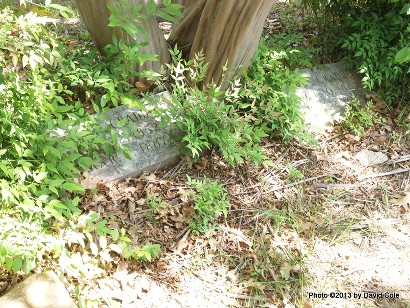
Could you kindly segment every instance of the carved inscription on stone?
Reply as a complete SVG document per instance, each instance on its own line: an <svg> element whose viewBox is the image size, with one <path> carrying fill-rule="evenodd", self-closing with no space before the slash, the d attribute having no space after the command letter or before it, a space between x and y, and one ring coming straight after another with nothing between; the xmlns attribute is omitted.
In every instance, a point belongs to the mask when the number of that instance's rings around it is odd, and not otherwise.
<svg viewBox="0 0 410 308"><path fill-rule="evenodd" d="M308 80L310 84L298 89L297 93L301 100L301 109L304 114L306 123L309 129L315 131L321 130L333 122L341 119L345 111L346 105L351 101L353 96L363 99L364 91L360 83L360 77L352 71L348 71L339 63L325 65L322 68L306 69L300 71Z"/></svg>
<svg viewBox="0 0 410 308"><path fill-rule="evenodd" d="M111 156L102 158L100 165L95 167L90 171L90 175L109 180L117 180L140 175L145 171L152 171L164 167L177 161L180 155L178 145L171 136L178 136L178 130L173 126L160 127L159 120L154 118L138 108L130 108L125 105L110 110L99 117L98 123L103 127L109 125L115 130L120 145L129 144L131 151L131 159L127 159L122 153L116 153ZM127 127L130 134L129 138L125 133L124 127Z"/></svg>

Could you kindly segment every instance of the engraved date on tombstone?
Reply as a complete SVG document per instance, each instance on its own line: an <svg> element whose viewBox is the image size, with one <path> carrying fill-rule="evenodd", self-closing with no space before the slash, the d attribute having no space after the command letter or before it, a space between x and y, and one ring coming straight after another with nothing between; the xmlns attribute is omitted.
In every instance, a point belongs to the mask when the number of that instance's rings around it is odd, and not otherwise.
<svg viewBox="0 0 410 308"><path fill-rule="evenodd" d="M310 129L315 131L323 129L331 123L341 119L345 111L346 106L354 96L361 100L365 94L360 82L360 78L356 73L347 70L339 63L334 63L325 65L319 69L318 68L299 70L309 80L309 85L299 88L297 93L301 100L301 109L304 115L306 124Z"/></svg>
<svg viewBox="0 0 410 308"><path fill-rule="evenodd" d="M97 122L102 126L110 125L116 132L120 145L129 145L130 151L130 159L126 158L123 154L118 152L111 156L102 158L99 166L94 167L90 172L90 176L95 176L107 180L118 180L139 175L146 171L152 171L164 167L177 161L180 155L178 141L174 137L179 135L179 130L175 127L170 126L160 127L159 121L145 112L137 108L128 108L128 106L121 106L110 110L106 113ZM124 126L131 130L131 134L127 137L124 133Z"/></svg>

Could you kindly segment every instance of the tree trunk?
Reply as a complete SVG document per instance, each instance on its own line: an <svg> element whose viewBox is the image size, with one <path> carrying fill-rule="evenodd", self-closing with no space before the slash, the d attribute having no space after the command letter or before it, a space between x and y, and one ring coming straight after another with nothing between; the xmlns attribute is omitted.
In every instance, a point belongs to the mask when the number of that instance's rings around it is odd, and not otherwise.
<svg viewBox="0 0 410 308"><path fill-rule="evenodd" d="M148 32L148 38L139 33L135 41L128 33L117 28L108 27L109 21L110 11L106 5L117 3L121 7L118 1L112 0L76 0L78 9L87 28L90 34L100 51L103 52L103 48L108 44L112 43L112 36L114 31L118 39L122 38L128 42L139 42L146 41L150 43L149 45L140 47L139 49L141 53L158 55L158 61L148 61L141 65L136 66L136 71L151 70L158 71L161 65L169 63L170 59L170 55L168 49L168 45L159 27L155 17L150 17L141 21L141 26ZM127 0L128 3L132 3L136 5L143 3L146 4L147 0Z"/></svg>
<svg viewBox="0 0 410 308"><path fill-rule="evenodd" d="M188 59L192 59L196 53L202 51L209 65L207 75L200 87L212 82L219 84L225 89L228 85L228 79L240 75L240 67L248 67L257 48L265 20L275 0L176 0L172 2L184 5L183 17L175 24L169 40L173 47L176 43ZM109 11L106 4L119 2L115 0L76 0L78 8L90 33L100 50L107 44L111 43L113 30L108 25ZM143 21L142 25L149 34L149 38L144 38L140 35L136 40L145 40L152 43L141 50L147 53L154 53L159 55L159 61L145 64L136 68L137 70L150 69L157 70L163 64L168 63L169 59L168 47L163 35L159 29L155 18L151 17ZM132 40L125 32L115 33L129 41ZM146 3L147 0L127 0L128 2L137 4ZM226 64L228 69L223 80L223 68Z"/></svg>
<svg viewBox="0 0 410 308"><path fill-rule="evenodd" d="M172 46L176 44L192 59L200 50L205 54L205 61L209 63L207 76L203 83L205 85L212 81L218 84L222 84L223 89L227 87L227 80L240 74L240 67L249 67L253 56L257 49L265 20L272 7L274 0L178 0L185 7L183 17L175 26L169 40ZM228 66L227 79L223 80L223 65Z"/></svg>

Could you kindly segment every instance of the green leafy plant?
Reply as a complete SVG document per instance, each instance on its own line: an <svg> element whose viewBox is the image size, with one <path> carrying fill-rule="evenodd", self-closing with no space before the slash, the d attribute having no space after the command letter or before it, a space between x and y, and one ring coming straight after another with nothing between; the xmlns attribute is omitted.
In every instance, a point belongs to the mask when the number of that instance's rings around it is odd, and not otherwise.
<svg viewBox="0 0 410 308"><path fill-rule="evenodd" d="M162 210L167 206L166 202L156 195L155 194L151 194L146 200L146 203L152 208L153 212L158 213Z"/></svg>
<svg viewBox="0 0 410 308"><path fill-rule="evenodd" d="M247 158L256 163L267 162L260 145L262 138L267 136L264 131L263 127L253 127L249 118L240 116L231 102L237 97L238 85L234 85L229 91L223 91L214 84L210 84L204 90L199 89L197 85L205 76L207 68L202 55L196 55L194 59L187 61L183 59L180 51L176 48L171 52L174 63L168 66L171 80L170 98L163 100L163 106L146 106L155 114L161 117L163 125L174 124L183 132L182 139L185 143L187 151L196 160L205 149L218 149L225 160L232 165L243 163Z"/></svg>
<svg viewBox="0 0 410 308"><path fill-rule="evenodd" d="M266 213L266 216L270 218L273 221L277 231L278 230L279 230L281 226L286 224L291 225L293 224L293 222L292 218L288 212L283 210L271 210Z"/></svg>
<svg viewBox="0 0 410 308"><path fill-rule="evenodd" d="M195 190L190 190L188 193L194 197L194 204L195 214L189 227L195 232L199 234L203 234L215 227L215 220L220 216L226 216L230 207L230 204L227 195L226 189L221 186L217 181L213 181L206 178L202 180L191 179L188 175L188 179L187 184L194 187Z"/></svg>
<svg viewBox="0 0 410 308"><path fill-rule="evenodd" d="M83 171L96 164L101 155L110 155L119 149L116 135L111 127L102 128L96 124L96 119L87 110L87 105L92 105L98 112L108 104L138 102L123 82L126 77L115 79L126 70L124 62L118 74L110 76L109 64L99 64L96 51L82 48L75 52L68 49L58 38L58 32L48 27L49 19L30 13L19 15L9 7L0 11L0 105L0 193L2 200L0 207L0 266L4 265L6 269L15 272L21 269L27 273L46 255L52 254L61 255L66 243L70 243L70 238L67 221L76 221L81 215L79 194L85 191L75 179ZM125 235L121 236L118 230L109 228L107 220L91 216L85 228L89 243L87 247L100 256L108 256L107 251L110 247L95 246L97 239L111 236L111 244L124 243L121 252L121 256L148 259L158 255L159 245L149 245L137 248L131 247ZM5 221L16 230L8 228Z"/></svg>
<svg viewBox="0 0 410 308"><path fill-rule="evenodd" d="M154 223L159 223L159 219L158 218L162 216L165 212L166 214L167 203L155 194L151 194L153 195L148 196L146 200L146 202L151 208L146 212L145 217L149 220Z"/></svg>
<svg viewBox="0 0 410 308"><path fill-rule="evenodd" d="M397 100L408 101L409 97L409 63L410 29L409 25L410 17L410 6L406 0L377 1L355 0L343 1L303 0L304 4L315 12L321 33L319 44L323 50L330 52L347 63L347 67L355 69L364 75L363 80L364 87L373 91L379 91L383 98L389 103L397 102ZM326 44L322 43L327 36Z"/></svg>
<svg viewBox="0 0 410 308"><path fill-rule="evenodd" d="M377 123L385 122L384 120L378 113L373 110L373 104L370 100L364 107L360 102L360 100L353 98L352 102L347 106L343 121L342 121L344 129L348 132L354 134L360 136L364 135L366 130L370 127Z"/></svg>
<svg viewBox="0 0 410 308"><path fill-rule="evenodd" d="M21 270L26 274L36 267L38 256L55 252L61 250L62 243L44 228L42 220L36 219L20 219L4 214L0 216L0 266L5 266L6 270L16 273Z"/></svg>
<svg viewBox="0 0 410 308"><path fill-rule="evenodd" d="M271 135L281 136L285 140L289 140L295 137L307 140L307 135L303 133L304 125L304 121L299 109L300 99L296 94L298 87L307 83L306 79L297 71L297 67L311 67L313 58L311 51L303 47L296 47L302 38L300 35L290 33L278 35L271 39L262 40L252 65L249 70L244 72L243 81L244 85L239 92L240 99L236 101L237 105L235 107L248 117L252 118L254 126L262 128Z"/></svg>
<svg viewBox="0 0 410 308"><path fill-rule="evenodd" d="M290 164L287 167L289 172L289 176L286 182L289 183L295 182L304 178L304 174L295 167Z"/></svg>
<svg viewBox="0 0 410 308"><path fill-rule="evenodd" d="M87 245L85 240L87 240L89 248L94 256L98 256L106 261L112 261L111 253L113 252L126 259L133 258L137 260L142 260L151 261L153 258L157 258L160 252L160 245L148 243L140 247L135 246L127 234L125 229L112 228L108 226L108 220L103 218L98 213L92 212L87 215L83 214L78 217L76 221L70 222L71 229L77 231L76 235L72 232L68 232L67 238L73 238L69 243L79 243L84 249Z"/></svg>
<svg viewBox="0 0 410 308"><path fill-rule="evenodd" d="M386 101L392 102L397 99L409 99L409 87L410 81L408 73L408 65L397 63L396 58L397 54L404 48L410 44L410 33L407 29L408 25L409 17L405 18L400 12L398 5L391 7L386 13L378 12L353 14L347 21L350 27L346 32L350 34L344 37L339 41L341 45L347 52L344 59L350 67L358 67L359 72L364 75L362 82L367 89L374 91L380 91Z"/></svg>

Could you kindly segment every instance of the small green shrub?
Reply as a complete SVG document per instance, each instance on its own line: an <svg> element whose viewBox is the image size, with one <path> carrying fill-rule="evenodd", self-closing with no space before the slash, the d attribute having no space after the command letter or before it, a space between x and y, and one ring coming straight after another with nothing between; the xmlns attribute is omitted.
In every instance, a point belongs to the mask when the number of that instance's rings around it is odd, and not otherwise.
<svg viewBox="0 0 410 308"><path fill-rule="evenodd" d="M262 138L267 136L264 131L263 127L256 128L252 126L249 118L240 116L237 111L231 103L237 97L238 89L237 85L226 91L221 91L219 87L214 84L210 84L203 90L199 89L197 85L205 77L207 66L202 55L196 55L195 59L188 61L184 60L180 51L176 48L171 52L174 64L168 65L171 81L170 98L163 101L164 106L146 106L155 114L160 116L164 125L174 123L183 133L182 139L185 143L188 154L197 159L204 150L214 148L220 151L224 159L232 165L243 163L247 159L251 159L254 163L266 162L267 158L263 154L263 150L260 145Z"/></svg>
<svg viewBox="0 0 410 308"><path fill-rule="evenodd" d="M0 265L13 272L23 269L26 273L35 267L37 261L52 253L58 254L74 235L66 228L67 222L77 221L81 215L78 205L81 198L75 195L83 193L84 189L74 179L97 162L101 154L110 155L119 149L115 135L110 127L103 129L96 124L96 119L86 111L87 104L93 105L96 111L102 110L109 100L113 105L117 102L132 103L136 100L121 78L114 79L126 71L126 64L122 63L118 75L110 76L110 66L103 63L107 68L101 69L96 52L83 49L72 53L58 38L58 33L47 27L47 19L31 13L20 15L8 8L0 12L0 105L0 195L2 199L0 206ZM86 233L100 237L109 234L123 245L121 256L149 259L158 255L160 245L150 245L139 248L132 248L125 236L119 237L118 231L108 228L106 220L95 217L89 219ZM101 254L105 249L96 250L89 238L91 250L107 258L107 254ZM82 228L74 224L68 228Z"/></svg>
<svg viewBox="0 0 410 308"><path fill-rule="evenodd" d="M289 177L286 181L286 183L292 183L300 180L304 178L304 174L295 167L290 164L288 164L287 168L289 172Z"/></svg>
<svg viewBox="0 0 410 308"><path fill-rule="evenodd" d="M362 80L364 87L372 91L380 91L383 98L389 102L393 102L396 100L404 100L408 101L410 98L410 75L408 74L410 67L410 63L398 63L395 58L399 52L410 45L410 32L408 28L410 17L405 15L401 14L401 6L397 5L392 5L387 12L362 12L350 15L347 19L347 23L349 27L346 31L347 35L343 36L339 41L341 47L347 51L344 58L349 67L358 68L359 72L365 75Z"/></svg>
<svg viewBox="0 0 410 308"><path fill-rule="evenodd" d="M303 36L290 33L276 36L274 38L261 41L253 63L249 70L244 72L243 81L244 85L239 92L239 100L236 101L235 107L254 121L253 125L262 128L271 135L281 136L285 140L290 140L296 136L300 139L306 139L307 135L303 133L304 125L304 121L299 109L300 99L296 94L298 87L307 83L306 79L302 75L298 73L297 68L302 67L308 67L312 66L312 55L311 51L303 47L296 47Z"/></svg>
<svg viewBox="0 0 410 308"><path fill-rule="evenodd" d="M36 267L38 257L55 252L60 250L64 244L52 234L46 230L41 220L28 218L24 219L7 215L0 215L0 266L4 265L8 271L16 273L21 270L26 274Z"/></svg>
<svg viewBox="0 0 410 308"><path fill-rule="evenodd" d="M150 206L151 206L153 212L158 214L161 210L165 209L167 205L166 202L156 195L155 194L152 194L146 199L146 203Z"/></svg>
<svg viewBox="0 0 410 308"><path fill-rule="evenodd" d="M86 239L94 256L98 256L106 261L112 261L109 253L114 252L126 259L133 258L137 260L141 260L150 261L154 258L158 258L160 251L160 244L146 244L141 247L135 247L132 242L132 241L127 235L125 229L112 228L108 227L108 220L103 218L97 213L90 213L87 215L82 215L74 222L70 222L71 228L77 231L73 237L73 232L68 232L74 240L69 243L78 243L84 248L86 247Z"/></svg>
<svg viewBox="0 0 410 308"><path fill-rule="evenodd" d="M377 123L385 122L384 120L378 113L373 110L373 104L371 100L364 106L361 105L360 100L354 98L351 103L347 106L343 122L342 120L343 127L347 132L355 135L360 136L364 135L367 129Z"/></svg>
<svg viewBox="0 0 410 308"><path fill-rule="evenodd" d="M303 0L304 4L314 11L320 30L320 39L317 43L326 53L333 53L337 60L341 59L346 62L348 67L355 69L364 74L363 81L364 87L372 91L379 91L383 98L389 103L400 101L408 102L410 95L409 77L410 67L410 4L405 0L393 0L389 1L383 0L374 1L360 0L338 1L314 0Z"/></svg>
<svg viewBox="0 0 410 308"><path fill-rule="evenodd" d="M194 187L194 190L190 190L188 193L194 197L194 204L195 214L189 227L195 232L199 234L204 234L216 226L215 220L221 215L226 216L230 207L226 189L221 186L217 181L212 181L207 178L200 180L192 179L188 176L187 184Z"/></svg>

